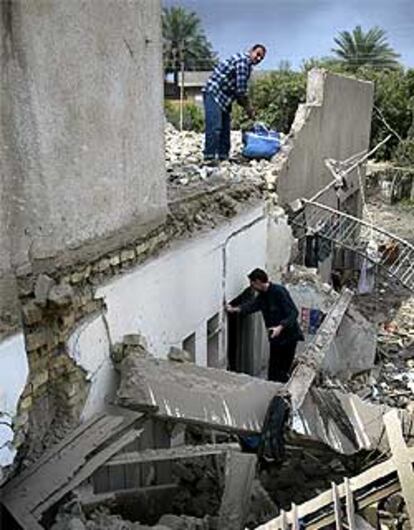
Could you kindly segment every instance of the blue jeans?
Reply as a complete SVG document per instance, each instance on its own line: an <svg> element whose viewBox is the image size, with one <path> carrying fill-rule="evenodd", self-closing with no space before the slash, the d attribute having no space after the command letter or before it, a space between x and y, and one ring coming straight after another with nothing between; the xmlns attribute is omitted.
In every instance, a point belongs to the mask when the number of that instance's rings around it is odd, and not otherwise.
<svg viewBox="0 0 414 530"><path fill-rule="evenodd" d="M204 95L205 121L205 143L204 156L205 160L212 160L218 157L221 161L229 158L230 146L231 114L220 107L208 91Z"/></svg>

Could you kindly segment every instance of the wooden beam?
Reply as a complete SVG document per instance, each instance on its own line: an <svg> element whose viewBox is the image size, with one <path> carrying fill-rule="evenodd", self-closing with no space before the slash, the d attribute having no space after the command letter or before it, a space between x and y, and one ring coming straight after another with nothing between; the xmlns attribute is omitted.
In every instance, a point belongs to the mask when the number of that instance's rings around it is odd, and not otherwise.
<svg viewBox="0 0 414 530"><path fill-rule="evenodd" d="M344 484L346 503L346 510L348 522L348 526L349 530L356 530L355 514L355 510L353 494L351 489L350 484L349 478L345 477Z"/></svg>
<svg viewBox="0 0 414 530"><path fill-rule="evenodd" d="M334 506L335 522L336 530L342 530L342 514L341 505L338 492L338 488L336 484L337 483L332 482L331 484L332 488L332 495Z"/></svg>
<svg viewBox="0 0 414 530"><path fill-rule="evenodd" d="M315 338L308 346L304 354L305 360L297 365L288 384L288 390L291 396L292 407L295 412L300 409L313 382L337 333L339 327L348 308L353 296L353 292L345 287L336 303L330 309L327 315L321 325Z"/></svg>
<svg viewBox="0 0 414 530"><path fill-rule="evenodd" d="M408 514L410 519L411 527L414 528L414 477L412 463L409 452L404 440L400 421L397 410L393 409L384 415L384 422L390 447L392 454L392 459L396 466L399 479Z"/></svg>
<svg viewBox="0 0 414 530"><path fill-rule="evenodd" d="M119 499L124 499L127 497L135 497L141 495L149 495L164 492L172 492L178 489L178 485L174 483L166 484L133 488L122 489L96 494L90 490L82 488L77 491L77 497L80 504L86 508L90 509L101 504L117 501Z"/></svg>
<svg viewBox="0 0 414 530"><path fill-rule="evenodd" d="M240 451L240 444L232 443L226 444L209 444L197 446L185 446L172 448L156 449L149 449L141 451L137 451L118 454L103 465L106 467L110 467L122 465L132 465L152 462L169 461L179 459L184 459L223 454L230 450Z"/></svg>
<svg viewBox="0 0 414 530"><path fill-rule="evenodd" d="M127 432L121 437L88 460L84 466L80 470L64 487L59 489L41 503L34 508L33 512L34 514L39 520L43 513L57 502L65 495L71 491L88 478L102 465L110 458L124 447L134 441L142 433L142 429L140 430L131 430Z"/></svg>

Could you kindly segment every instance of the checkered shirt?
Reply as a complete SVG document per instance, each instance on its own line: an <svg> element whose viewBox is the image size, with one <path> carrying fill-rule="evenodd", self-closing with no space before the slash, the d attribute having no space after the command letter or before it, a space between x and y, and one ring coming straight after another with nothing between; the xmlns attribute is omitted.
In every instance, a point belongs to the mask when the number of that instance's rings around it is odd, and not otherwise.
<svg viewBox="0 0 414 530"><path fill-rule="evenodd" d="M229 111L234 100L235 100L247 95L247 84L251 74L252 63L248 53L237 53L228 59L223 61L218 64L204 87L203 92L207 92L211 94L219 106L225 111Z"/></svg>

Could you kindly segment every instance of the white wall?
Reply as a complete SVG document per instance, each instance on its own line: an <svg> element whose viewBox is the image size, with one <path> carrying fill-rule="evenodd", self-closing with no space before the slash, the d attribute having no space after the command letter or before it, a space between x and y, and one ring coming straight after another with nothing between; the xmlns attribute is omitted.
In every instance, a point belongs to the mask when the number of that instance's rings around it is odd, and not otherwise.
<svg viewBox="0 0 414 530"><path fill-rule="evenodd" d="M100 315L92 319L88 319L77 328L68 340L68 352L75 362L85 370L87 374L87 379L90 383L90 388L82 415L82 420L87 420L103 409L106 404L111 402L115 394L116 386L116 375L112 363L110 355L110 338L104 320L104 316Z"/></svg>
<svg viewBox="0 0 414 530"><path fill-rule="evenodd" d="M207 365L207 345L206 326L207 320L219 312L222 324L221 357L223 361L225 346L223 303L235 297L248 285L246 275L255 267L266 267L267 247L267 220L263 214L263 208L259 207L232 220L213 232L184 243L141 266L127 274L98 289L96 296L104 298L108 310L106 315L112 342L122 341L124 334L140 332L147 339L150 352L159 357L166 357L171 346L181 347L183 339L196 332L196 363L202 365Z"/></svg>
<svg viewBox="0 0 414 530"><path fill-rule="evenodd" d="M0 342L0 483L2 477L1 468L12 464L15 456L16 452L12 445L14 434L11 426L17 411L18 402L26 384L29 369L23 334L18 333Z"/></svg>
<svg viewBox="0 0 414 530"><path fill-rule="evenodd" d="M195 332L196 348L195 362L200 365L207 366L207 321L216 314L220 315L219 365L225 367L227 347L226 318L223 308L224 301L231 301L248 285L247 274L255 267L270 268L269 256L272 256L272 270L278 270L285 265L290 253L291 239L289 229L281 218L276 222L265 215L263 205L250 210L215 229L200 235L193 239L177 243L175 248L165 250L162 254L97 289L96 297L104 299L107 310L106 314L84 322L72 335L68 342L69 355L87 372L91 385L87 402L83 414L83 420L100 410L113 396L117 380L110 359L110 345L123 340L124 335L138 332L146 338L150 352L157 357L165 359L171 346L181 347L184 339Z"/></svg>

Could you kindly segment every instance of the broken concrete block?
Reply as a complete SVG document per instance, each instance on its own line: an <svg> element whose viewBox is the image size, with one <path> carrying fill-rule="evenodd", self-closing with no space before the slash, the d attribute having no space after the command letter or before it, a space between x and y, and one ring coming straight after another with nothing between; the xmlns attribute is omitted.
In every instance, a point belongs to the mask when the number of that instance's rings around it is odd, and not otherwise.
<svg viewBox="0 0 414 530"><path fill-rule="evenodd" d="M184 520L180 517L176 515L170 514L164 514L159 520L157 526L160 525L172 530L182 530L187 528L187 525L185 520Z"/></svg>
<svg viewBox="0 0 414 530"><path fill-rule="evenodd" d="M140 334L128 334L123 336L123 343L126 347L127 346L139 347L145 350L148 350L148 347L147 342L144 336Z"/></svg>
<svg viewBox="0 0 414 530"><path fill-rule="evenodd" d="M48 299L51 304L57 307L65 307L70 306L72 302L74 297L74 292L71 286L67 284L63 284L59 285L56 285L51 288L48 295Z"/></svg>
<svg viewBox="0 0 414 530"><path fill-rule="evenodd" d="M225 487L219 514L219 519L218 530L239 530L245 527L246 520L250 505L252 485L255 473L255 467L257 459L255 455L230 451L227 456L225 476Z"/></svg>
<svg viewBox="0 0 414 530"><path fill-rule="evenodd" d="M121 406L138 410L154 410L160 417L178 420L182 422L195 422L209 427L233 431L250 432L260 432L270 400L279 393L283 393L284 384L263 380L243 374L232 373L223 370L198 366L193 363L181 363L158 359L148 356L131 355L126 357L121 365L121 381L117 396L118 402Z"/></svg>
<svg viewBox="0 0 414 530"><path fill-rule="evenodd" d="M185 350L172 346L169 351L168 356L169 360L179 362L192 362L191 356L190 353Z"/></svg>
<svg viewBox="0 0 414 530"><path fill-rule="evenodd" d="M47 301L48 295L52 287L56 285L56 282L52 278L45 274L40 274L37 278L34 291L36 303L41 306L45 306Z"/></svg>

